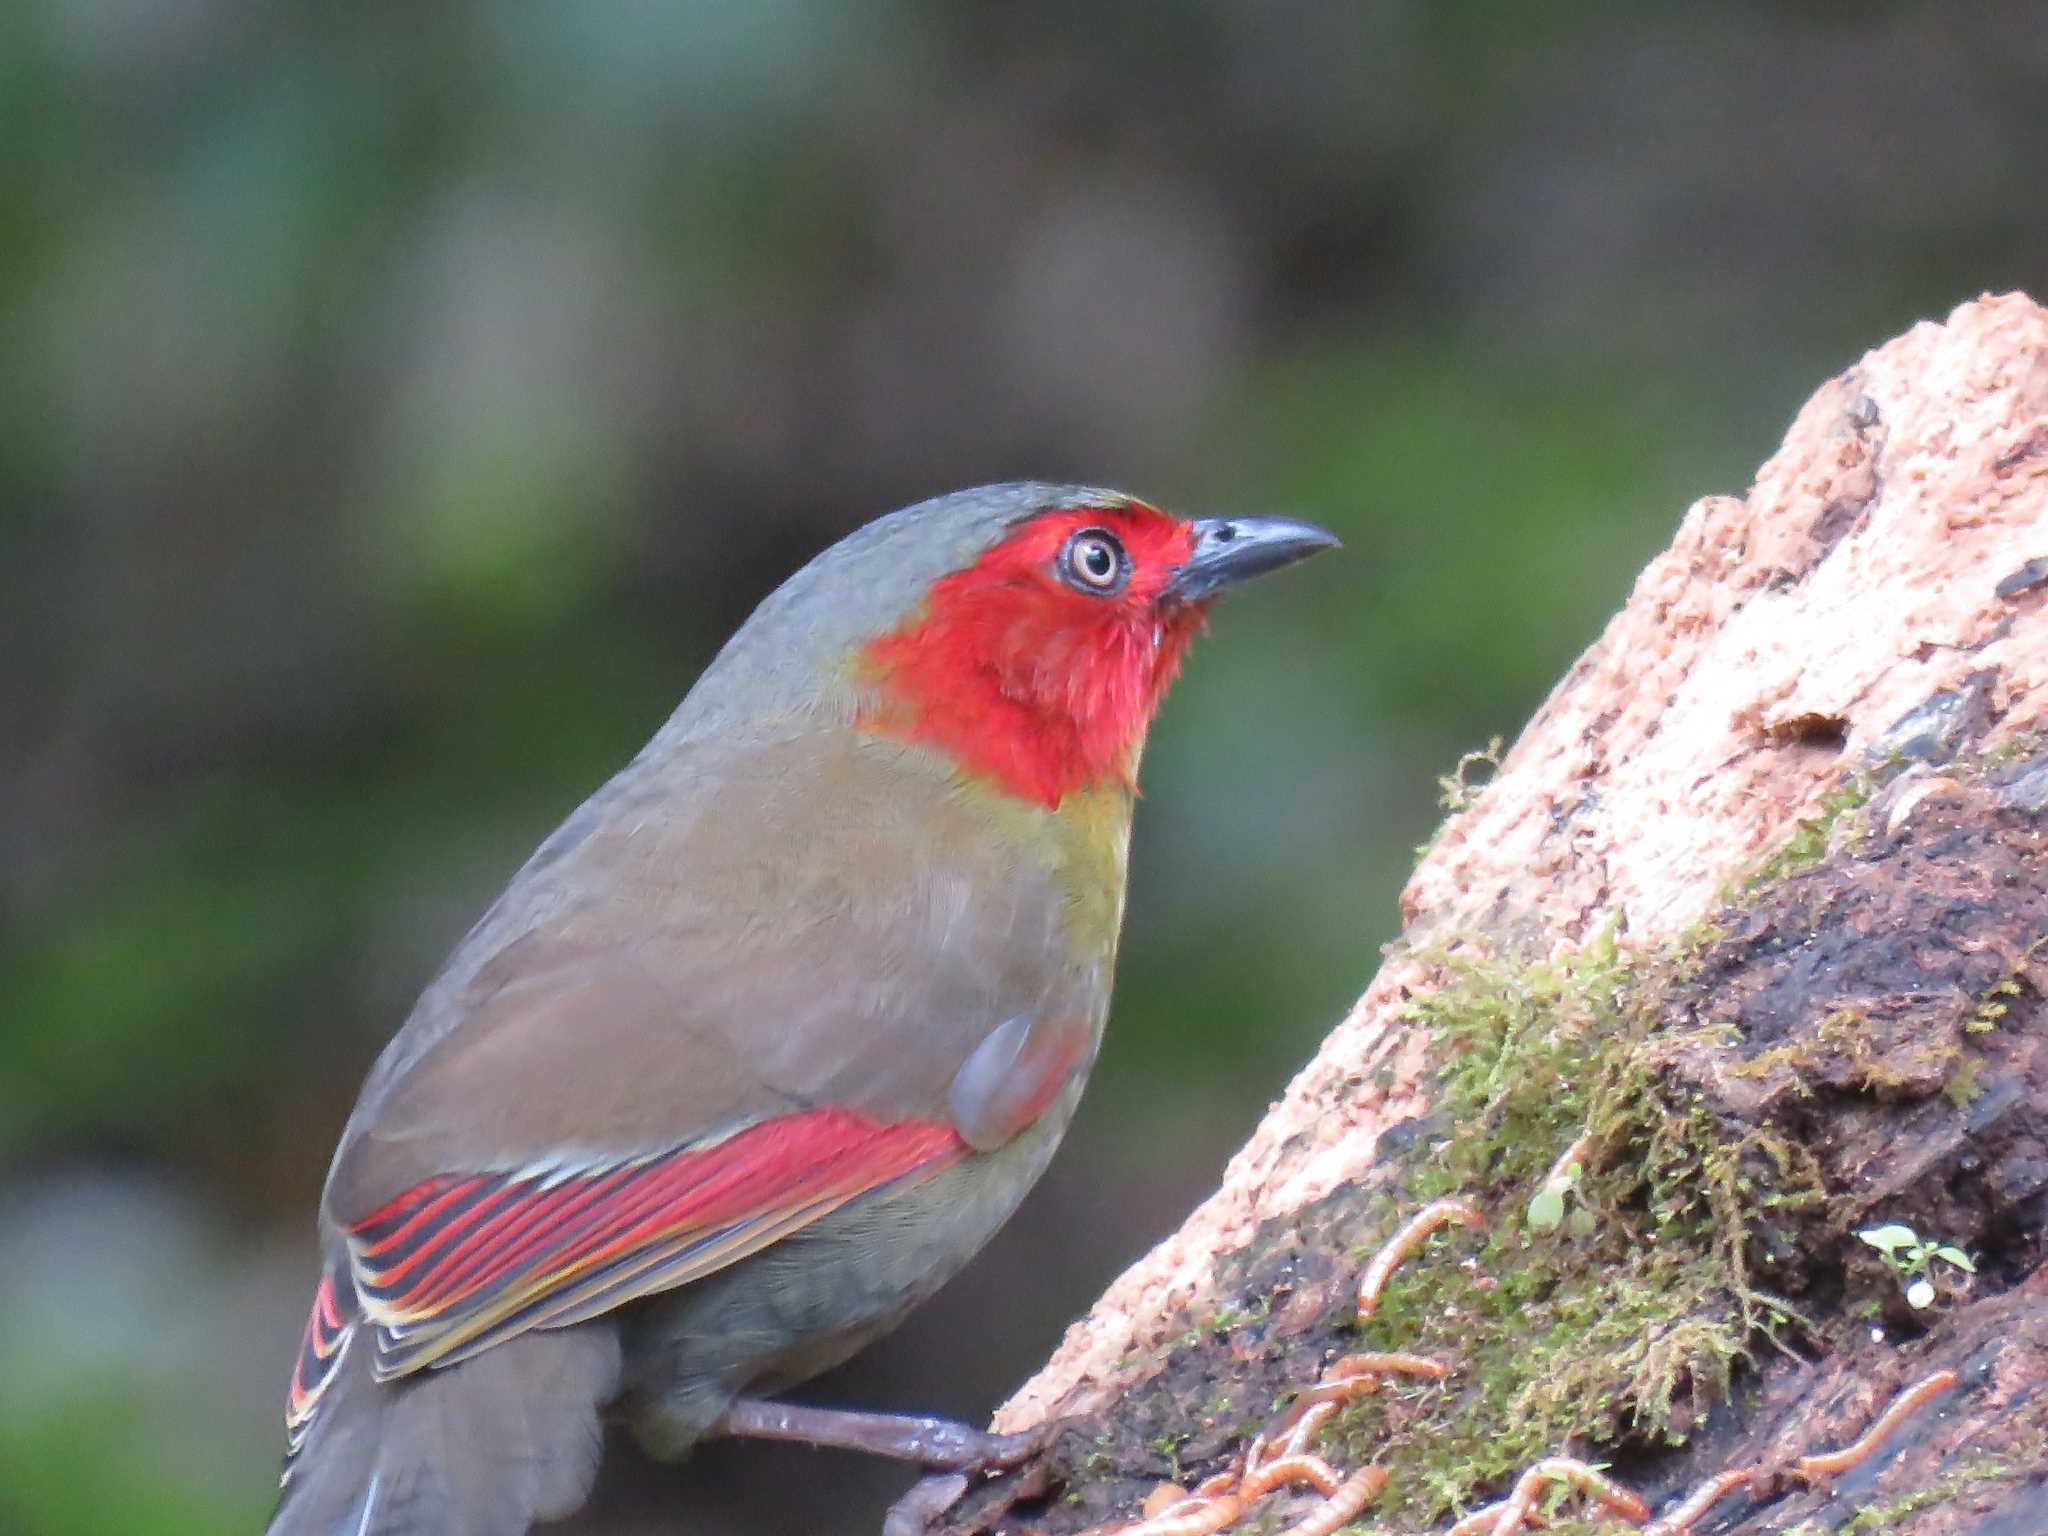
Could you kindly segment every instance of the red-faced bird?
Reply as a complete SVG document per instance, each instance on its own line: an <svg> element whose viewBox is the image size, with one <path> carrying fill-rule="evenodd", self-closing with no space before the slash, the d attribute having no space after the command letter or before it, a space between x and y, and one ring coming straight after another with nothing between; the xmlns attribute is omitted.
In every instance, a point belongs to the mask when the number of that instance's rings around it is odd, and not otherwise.
<svg viewBox="0 0 2048 1536"><path fill-rule="evenodd" d="M320 1207L321 1274L287 1399L287 1459L273 1536L513 1536L582 1504L596 1475L604 1422L622 1421L658 1456L724 1433L802 1438L963 1470L1015 1458L1019 1445L944 1421L832 1412L764 1400L845 1359L934 1292L988 1241L1043 1171L1074 1110L1103 1032L1121 920L1137 764L1148 725L1217 591L1335 544L1312 525L1272 518L1183 520L1103 489L1019 482L951 494L880 518L824 552L758 606L639 755L549 836L455 950L371 1071L333 1159Z"/></svg>

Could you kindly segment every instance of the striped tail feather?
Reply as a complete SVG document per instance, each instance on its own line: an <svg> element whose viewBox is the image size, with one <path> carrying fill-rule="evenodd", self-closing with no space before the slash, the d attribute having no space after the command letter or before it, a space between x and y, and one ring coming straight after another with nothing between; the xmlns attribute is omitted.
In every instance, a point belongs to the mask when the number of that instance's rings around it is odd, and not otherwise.
<svg viewBox="0 0 2048 1536"><path fill-rule="evenodd" d="M512 1337L477 1357L388 1383L375 1380L371 1345L343 1264L336 1264L321 1278L287 1403L288 1450L281 1497L266 1536L523 1536L534 1522L559 1518L579 1507L589 1495L601 1452L600 1405L617 1392L619 1339L610 1319Z"/></svg>

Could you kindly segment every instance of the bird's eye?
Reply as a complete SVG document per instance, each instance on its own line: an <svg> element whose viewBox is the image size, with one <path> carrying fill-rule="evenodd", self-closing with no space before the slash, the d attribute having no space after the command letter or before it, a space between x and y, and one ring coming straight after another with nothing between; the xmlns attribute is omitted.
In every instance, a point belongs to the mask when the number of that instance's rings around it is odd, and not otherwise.
<svg viewBox="0 0 2048 1536"><path fill-rule="evenodd" d="M1059 561L1060 572L1069 583L1090 594L1109 595L1121 589L1129 578L1130 560L1121 543L1109 532L1100 528L1085 528L1073 534L1062 549Z"/></svg>

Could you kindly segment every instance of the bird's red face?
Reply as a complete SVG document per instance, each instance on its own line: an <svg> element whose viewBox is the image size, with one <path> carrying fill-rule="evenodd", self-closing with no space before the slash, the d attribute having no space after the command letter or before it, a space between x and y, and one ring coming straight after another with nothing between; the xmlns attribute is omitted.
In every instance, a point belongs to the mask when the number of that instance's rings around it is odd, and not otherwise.
<svg viewBox="0 0 2048 1536"><path fill-rule="evenodd" d="M1012 794L1054 808L1068 791L1108 779L1130 779L1138 743L1203 617L1203 603L1175 601L1167 595L1174 571L1191 555L1195 536L1190 524L1135 501L1121 506L1058 508L1031 516L967 567L940 578L911 622L870 642L863 657L882 686L882 703L868 723L878 730L931 744Z"/></svg>
<svg viewBox="0 0 2048 1536"><path fill-rule="evenodd" d="M1023 520L971 565L938 579L913 619L867 644L861 658L880 698L863 723L872 729L934 746L1012 795L1053 809L1075 788L1134 779L1138 746L1219 586L1334 544L1321 530L1277 520L1186 521L1134 500L1110 505L1055 507Z"/></svg>

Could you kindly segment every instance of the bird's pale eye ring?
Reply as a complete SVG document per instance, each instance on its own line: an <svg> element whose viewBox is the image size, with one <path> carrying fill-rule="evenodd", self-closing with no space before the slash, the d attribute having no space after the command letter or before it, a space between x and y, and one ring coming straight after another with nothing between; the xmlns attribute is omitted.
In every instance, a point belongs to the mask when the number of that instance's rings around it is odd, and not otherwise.
<svg viewBox="0 0 2048 1536"><path fill-rule="evenodd" d="M1071 585L1093 595L1111 595L1123 588L1130 576L1130 559L1121 542L1107 530L1095 526L1076 531L1063 545L1058 562L1059 573Z"/></svg>

